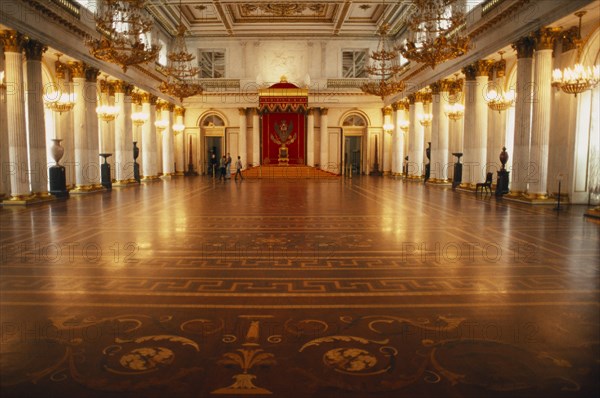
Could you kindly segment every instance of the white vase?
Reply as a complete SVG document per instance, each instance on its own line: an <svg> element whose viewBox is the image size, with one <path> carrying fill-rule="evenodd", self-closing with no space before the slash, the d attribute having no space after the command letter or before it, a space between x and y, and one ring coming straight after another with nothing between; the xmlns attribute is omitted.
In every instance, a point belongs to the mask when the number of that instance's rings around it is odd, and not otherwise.
<svg viewBox="0 0 600 398"><path fill-rule="evenodd" d="M60 144L62 140L63 139L52 139L53 143L53 144L51 148L51 152L52 156L56 163L56 166L60 166L59 164L59 160L63 157L64 153L64 148Z"/></svg>

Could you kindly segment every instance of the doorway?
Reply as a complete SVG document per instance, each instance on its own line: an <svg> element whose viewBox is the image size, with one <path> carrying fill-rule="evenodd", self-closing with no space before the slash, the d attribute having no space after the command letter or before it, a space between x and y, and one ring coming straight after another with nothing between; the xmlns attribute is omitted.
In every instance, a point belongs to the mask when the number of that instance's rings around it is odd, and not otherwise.
<svg viewBox="0 0 600 398"><path fill-rule="evenodd" d="M345 143L344 147L345 152L344 157L345 172L352 175L360 175L362 171L361 166L361 154L362 150L361 146L362 136L345 136Z"/></svg>
<svg viewBox="0 0 600 398"><path fill-rule="evenodd" d="M205 155L206 163L205 163L207 174L212 176L214 171L218 168L219 160L223 154L223 136L205 136L205 146L206 150ZM215 169L211 168L213 161L215 164ZM214 158L211 156L214 152Z"/></svg>

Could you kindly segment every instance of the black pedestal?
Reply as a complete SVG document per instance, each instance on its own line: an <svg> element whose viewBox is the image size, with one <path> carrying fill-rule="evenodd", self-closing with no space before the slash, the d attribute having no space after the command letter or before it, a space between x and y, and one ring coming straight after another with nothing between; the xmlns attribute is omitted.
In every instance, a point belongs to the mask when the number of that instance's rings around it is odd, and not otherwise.
<svg viewBox="0 0 600 398"><path fill-rule="evenodd" d="M139 168L139 164L138 163L134 161L133 167L134 169L134 178L139 184L141 181Z"/></svg>
<svg viewBox="0 0 600 398"><path fill-rule="evenodd" d="M70 196L66 188L66 176L65 167L58 165L57 167L56 165L49 168L50 192L53 195L57 197L65 197Z"/></svg>
<svg viewBox="0 0 600 398"><path fill-rule="evenodd" d="M101 180L102 186L109 190L113 189L112 188L112 182L111 177L110 164L104 162L101 166Z"/></svg>
<svg viewBox="0 0 600 398"><path fill-rule="evenodd" d="M495 194L496 196L500 196L509 193L509 173L506 169L502 169L497 172L497 182Z"/></svg>
<svg viewBox="0 0 600 398"><path fill-rule="evenodd" d="M430 178L430 171L431 167L429 163L425 165L425 173L424 182L427 182Z"/></svg>
<svg viewBox="0 0 600 398"><path fill-rule="evenodd" d="M454 172L452 184L452 188L454 189L462 183L462 169L463 165L460 163L456 163L454 167Z"/></svg>

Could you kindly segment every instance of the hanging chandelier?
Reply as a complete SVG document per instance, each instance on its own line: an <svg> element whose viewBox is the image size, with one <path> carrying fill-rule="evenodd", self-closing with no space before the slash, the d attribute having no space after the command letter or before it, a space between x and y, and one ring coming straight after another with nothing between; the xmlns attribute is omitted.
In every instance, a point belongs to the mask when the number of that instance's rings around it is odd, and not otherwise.
<svg viewBox="0 0 600 398"><path fill-rule="evenodd" d="M395 81L393 77L403 69L398 63L399 57L399 52L391 47L388 42L388 38L387 34L390 28L389 24L385 23L380 28L378 32L380 36L377 51L372 52L370 56L372 63L364 68L368 74L374 76L377 80L366 83L361 86L361 90L366 93L380 97L382 100L387 96L391 95L404 90L405 85L403 81Z"/></svg>
<svg viewBox="0 0 600 398"><path fill-rule="evenodd" d="M69 93L67 89L63 90L57 90L48 94L44 95L44 99L45 107L51 110L60 114L70 111L74 108L76 96L75 93ZM56 53L57 59L55 63L55 67L57 71L63 73L66 68L66 65L60 61L60 57L64 54Z"/></svg>
<svg viewBox="0 0 600 398"><path fill-rule="evenodd" d="M576 95L593 88L597 85L600 80L600 66L596 65L592 67L585 67L581 64L577 63L572 68L568 67L563 70L555 69L553 73L552 85L566 93ZM578 32L576 40L577 47L580 47L582 42L581 37L581 28L582 18L586 13L586 11L580 11L574 14L579 18L579 23Z"/></svg>
<svg viewBox="0 0 600 398"><path fill-rule="evenodd" d="M177 32L172 50L168 54L168 65L163 69L167 77L167 81L160 84L159 90L163 93L179 99L181 101L186 98L203 93L203 87L197 82L197 77L199 73L199 68L191 66L195 56L188 52L185 40L186 29L182 21L181 0L180 2L180 9L179 24L177 28Z"/></svg>
<svg viewBox="0 0 600 398"><path fill-rule="evenodd" d="M498 92L495 90L490 90L487 94L486 99L488 107L493 110L499 112L504 111L514 105L515 100L515 96L514 91L505 92L503 91Z"/></svg>
<svg viewBox="0 0 600 398"><path fill-rule="evenodd" d="M99 39L90 39L85 42L91 54L97 59L119 65L125 73L129 66L147 63L156 60L161 46L149 42L148 38L153 26L153 20L144 12L145 0L99 0L95 16L96 28L102 35Z"/></svg>
<svg viewBox="0 0 600 398"><path fill-rule="evenodd" d="M399 49L403 56L409 60L428 65L433 69L437 65L465 54L470 49L470 39L466 36L461 35L461 31L465 25L465 14L458 4L458 0L412 0L413 12L407 21L412 37Z"/></svg>
<svg viewBox="0 0 600 398"><path fill-rule="evenodd" d="M433 119L433 115L430 113L426 113L424 114L420 114L418 117L420 123L423 127L427 127L431 125Z"/></svg>
<svg viewBox="0 0 600 398"><path fill-rule="evenodd" d="M462 104L458 103L453 103L449 105L448 105L445 112L446 116L450 119L454 121L460 120L464 115L464 107Z"/></svg>
<svg viewBox="0 0 600 398"><path fill-rule="evenodd" d="M407 132L409 130L410 126L410 122L406 120L401 120L399 123L399 127L405 132Z"/></svg>

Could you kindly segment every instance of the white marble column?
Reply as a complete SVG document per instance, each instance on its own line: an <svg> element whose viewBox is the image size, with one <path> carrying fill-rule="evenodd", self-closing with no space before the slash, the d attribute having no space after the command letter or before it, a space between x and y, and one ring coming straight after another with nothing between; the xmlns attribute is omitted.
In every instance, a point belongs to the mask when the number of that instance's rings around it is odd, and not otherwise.
<svg viewBox="0 0 600 398"><path fill-rule="evenodd" d="M23 65L23 47L26 43L25 37L14 30L2 31L1 39L4 45L5 63L5 74L8 122L7 124L10 167L8 171L10 177L11 195L10 199L4 201L5 204L23 204L32 199L28 169L28 160L27 135L25 115Z"/></svg>
<svg viewBox="0 0 600 398"><path fill-rule="evenodd" d="M85 82L85 71L86 65L81 62L69 62L69 68L71 72L73 84L73 91L75 98L75 104L72 111L74 120L73 130L74 134L75 172L75 181L76 187L72 192L76 193L87 189L87 182L84 177L84 169L89 163L88 155L89 151L86 139L88 118L86 113Z"/></svg>
<svg viewBox="0 0 600 398"><path fill-rule="evenodd" d="M246 169L245 165L248 163L247 152L247 121L246 108L239 108L239 123L240 127L239 131L238 150L238 154L242 163L243 169ZM238 160L233 158L231 167L235 172L235 162Z"/></svg>
<svg viewBox="0 0 600 398"><path fill-rule="evenodd" d="M163 146L162 144L163 154L162 158L163 166L163 176L170 176L174 174L174 140L172 127L174 118L173 112L174 110L174 104L167 104L162 112L167 114L166 119L168 122L168 126L164 129L163 134ZM163 119L165 118L163 115Z"/></svg>
<svg viewBox="0 0 600 398"><path fill-rule="evenodd" d="M527 190L527 182L529 166L529 157L531 126L532 95L533 89L533 42L531 38L525 37L512 44L512 48L516 50L517 54L515 113L514 140L513 153L508 155L512 157L512 168L510 176L510 196L523 196Z"/></svg>
<svg viewBox="0 0 600 398"><path fill-rule="evenodd" d="M381 147L382 160L381 158L382 169L383 175L391 174L392 164L392 137L394 130L387 130L383 129ZM393 109L390 107L385 107L383 110L383 121L384 127L387 123L392 124L392 117Z"/></svg>
<svg viewBox="0 0 600 398"><path fill-rule="evenodd" d="M115 104L118 108L118 114L115 120L115 172L116 186L125 185L134 181L133 176L133 154L132 131L131 109L132 101L131 97L133 86L121 81L115 82Z"/></svg>
<svg viewBox="0 0 600 398"><path fill-rule="evenodd" d="M487 161L487 168L488 172L493 172L496 176L496 171L502 168L499 158L500 153L505 146L507 110L503 111L497 111L490 109L488 112L488 118L487 153L486 157ZM496 75L493 86L498 93L507 92L506 88L504 86L505 77L504 76L503 69L499 69L499 65L494 67Z"/></svg>
<svg viewBox="0 0 600 398"><path fill-rule="evenodd" d="M42 54L47 50L46 46L39 42L30 39L25 46L26 66L26 95L28 123L29 147L30 154L29 165L32 192L39 197L45 198L49 196L48 191L48 167L46 155L47 151L46 144L46 135L43 96L42 65Z"/></svg>
<svg viewBox="0 0 600 398"><path fill-rule="evenodd" d="M142 167L143 181L155 180L157 177L156 143L156 128L155 124L156 120L156 103L157 97L148 93L144 93L142 96L142 112L148 115L148 120L142 125L142 146L141 150L144 161Z"/></svg>
<svg viewBox="0 0 600 398"><path fill-rule="evenodd" d="M261 165L260 152L260 140L261 136L260 125L260 120L257 108L253 108L251 112L252 114L252 124L253 128L252 139L253 139L252 144L253 151L252 158L252 165L257 166Z"/></svg>
<svg viewBox="0 0 600 398"><path fill-rule="evenodd" d="M175 171L176 175L183 175L185 171L184 152L185 151L184 138L185 136L184 131L178 132L174 132L174 153ZM174 115L175 119L174 124L184 124L185 109L180 107L175 107Z"/></svg>
<svg viewBox="0 0 600 398"><path fill-rule="evenodd" d="M488 80L488 73L492 62L485 60L480 60L462 69L467 77L465 93L465 113L464 146L463 186L467 186L473 190L476 183L485 181L487 146L487 138L488 108L484 93Z"/></svg>
<svg viewBox="0 0 600 398"><path fill-rule="evenodd" d="M430 182L447 182L448 178L448 153L449 131L449 122L448 118L445 114L446 109L449 104L449 95L450 81L440 81L431 85L432 91L432 116L431 157Z"/></svg>
<svg viewBox="0 0 600 398"><path fill-rule="evenodd" d="M415 157L416 125L418 123L417 119L416 108L416 95L411 93L408 97L409 104L409 108L408 112L409 116L408 145L408 161L406 165L407 169L407 177L414 178L420 175L417 164L419 164L414 161Z"/></svg>
<svg viewBox="0 0 600 398"><path fill-rule="evenodd" d="M413 126L414 134L413 153L409 157L409 172L409 176L413 178L422 178L425 172L423 163L423 159L425 156L425 128L419 121L419 115L424 114L424 106L422 93L416 93L414 107L414 120L411 116L411 126Z"/></svg>
<svg viewBox="0 0 600 398"><path fill-rule="evenodd" d="M552 75L552 55L553 47L558 28L543 28L535 33L534 74L535 89L533 96L532 123L530 161L535 169L527 190L528 198L533 199L547 199L548 157L548 149L551 117L552 91L551 83Z"/></svg>
<svg viewBox="0 0 600 398"><path fill-rule="evenodd" d="M98 85L97 78L99 74L99 69L91 67L87 67L85 71L85 106L86 116L88 120L86 136L88 152L88 162L84 167L84 178L90 189L98 190L102 190L100 166L102 162L99 156L99 137L100 133L98 117L96 110L98 103Z"/></svg>
<svg viewBox="0 0 600 398"><path fill-rule="evenodd" d="M320 111L321 116L320 123L320 144L321 142L320 151L320 159L319 161L321 170L329 171L329 156L328 158L329 150L329 145L328 122L328 108L321 108Z"/></svg>
<svg viewBox="0 0 600 398"><path fill-rule="evenodd" d="M306 140L307 144L307 152L306 157L307 165L313 167L315 162L314 160L315 156L315 145L314 122L314 109L309 107L307 115L307 136Z"/></svg>
<svg viewBox="0 0 600 398"><path fill-rule="evenodd" d="M0 136L0 200L8 197L11 191L10 188L10 175L9 170L10 164L9 160L8 137L8 133L2 133ZM5 86L6 77L4 74L4 78L0 80L0 131L4 132L8 131L7 106L6 85ZM0 45L0 73L5 74L6 70L5 65L5 60L3 47Z"/></svg>
<svg viewBox="0 0 600 398"><path fill-rule="evenodd" d="M404 156L404 148L405 134L401 126L406 117L405 104L403 103L393 103L394 111L394 127L392 139L392 176L398 176L402 175L403 162Z"/></svg>

